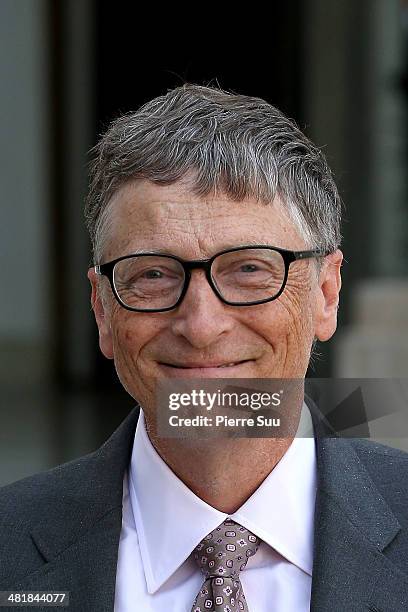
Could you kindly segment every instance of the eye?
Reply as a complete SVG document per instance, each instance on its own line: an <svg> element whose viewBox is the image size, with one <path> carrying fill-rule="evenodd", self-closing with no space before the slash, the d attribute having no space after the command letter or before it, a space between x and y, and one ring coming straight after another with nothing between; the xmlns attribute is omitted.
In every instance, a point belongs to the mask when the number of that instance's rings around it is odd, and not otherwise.
<svg viewBox="0 0 408 612"><path fill-rule="evenodd" d="M151 279L156 278L162 278L163 274L160 270L156 269L150 269L152 270L148 270L141 274L142 277L151 278Z"/></svg>
<svg viewBox="0 0 408 612"><path fill-rule="evenodd" d="M259 270L259 267L254 264L249 264L242 264L240 267L241 271L246 272L253 272Z"/></svg>

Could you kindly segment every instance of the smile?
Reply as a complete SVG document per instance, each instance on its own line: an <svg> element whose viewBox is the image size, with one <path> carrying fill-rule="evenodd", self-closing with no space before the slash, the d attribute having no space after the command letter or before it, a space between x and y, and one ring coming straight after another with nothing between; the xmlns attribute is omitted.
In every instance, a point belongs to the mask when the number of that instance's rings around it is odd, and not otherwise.
<svg viewBox="0 0 408 612"><path fill-rule="evenodd" d="M203 364L196 363L185 365L164 363L160 364L165 366L179 369L202 369L225 368L232 367L246 363L251 360L243 360L236 362L231 362L224 364L207 364L209 363Z"/></svg>
<svg viewBox="0 0 408 612"><path fill-rule="evenodd" d="M159 365L165 377L176 378L236 378L237 376L243 378L249 377L248 364L253 363L253 360L243 360L239 361L233 361L225 363L199 363L191 362L182 364L166 363L161 362Z"/></svg>

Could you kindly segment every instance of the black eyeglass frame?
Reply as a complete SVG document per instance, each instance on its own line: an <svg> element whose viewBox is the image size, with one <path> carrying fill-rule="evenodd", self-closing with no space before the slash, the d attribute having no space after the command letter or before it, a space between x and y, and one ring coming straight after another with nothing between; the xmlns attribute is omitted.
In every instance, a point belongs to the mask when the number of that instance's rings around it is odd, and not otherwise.
<svg viewBox="0 0 408 612"><path fill-rule="evenodd" d="M174 255L155 252L150 252L136 253L123 256L109 262L95 266L94 268L96 275L106 276L109 280L112 291L116 299L121 306L130 311L137 312L164 312L172 310L179 306L187 292L191 278L191 271L194 269L204 269L206 278L210 286L219 299L225 304L233 306L248 306L257 305L273 301L278 298L284 291L287 281L289 269L290 265L295 261L318 257L324 257L330 254L331 250L318 249L298 251L293 251L267 245L248 245L224 250L212 256L211 258L202 260L184 260ZM214 260L220 256L227 253L251 249L267 249L280 253L284 261L285 267L285 273L281 288L277 294L272 297L250 302L232 302L225 299L220 293L211 276L211 270ZM145 256L154 256L170 258L179 262L183 268L185 277L184 280L184 285L179 297L175 304L169 307L157 309L141 309L129 306L122 301L116 289L114 281L114 268L117 263L126 259Z"/></svg>

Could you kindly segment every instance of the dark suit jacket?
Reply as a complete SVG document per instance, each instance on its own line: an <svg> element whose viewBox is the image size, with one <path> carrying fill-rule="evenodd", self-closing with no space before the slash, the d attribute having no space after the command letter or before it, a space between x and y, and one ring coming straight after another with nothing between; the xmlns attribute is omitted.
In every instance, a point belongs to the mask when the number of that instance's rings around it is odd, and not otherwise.
<svg viewBox="0 0 408 612"><path fill-rule="evenodd" d="M25 479L0 489L0 590L70 591L70 612L113 612L117 558L122 516L122 488L124 472L129 463L138 413L136 407L103 446L93 453L43 473ZM317 448L318 480L315 521L315 540L311 611L316 612L408 612L408 454L377 444L360 440L325 438L322 420L313 415ZM34 608L44 611L57 608ZM16 610L8 607L0 610Z"/></svg>

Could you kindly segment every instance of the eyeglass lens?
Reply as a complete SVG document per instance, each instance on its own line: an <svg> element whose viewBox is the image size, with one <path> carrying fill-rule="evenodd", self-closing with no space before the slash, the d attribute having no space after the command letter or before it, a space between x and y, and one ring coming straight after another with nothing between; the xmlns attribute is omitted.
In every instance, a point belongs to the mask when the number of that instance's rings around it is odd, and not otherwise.
<svg viewBox="0 0 408 612"><path fill-rule="evenodd" d="M280 253L270 249L258 249L254 248L235 251L222 254L214 259L211 270L212 281L225 301L243 304L274 297L281 289L285 275L285 261ZM152 309L169 308L176 304L183 290L185 278L183 267L177 260L164 256L139 255L116 262L114 270L114 282L116 290L122 302L131 308L144 309Z"/></svg>

